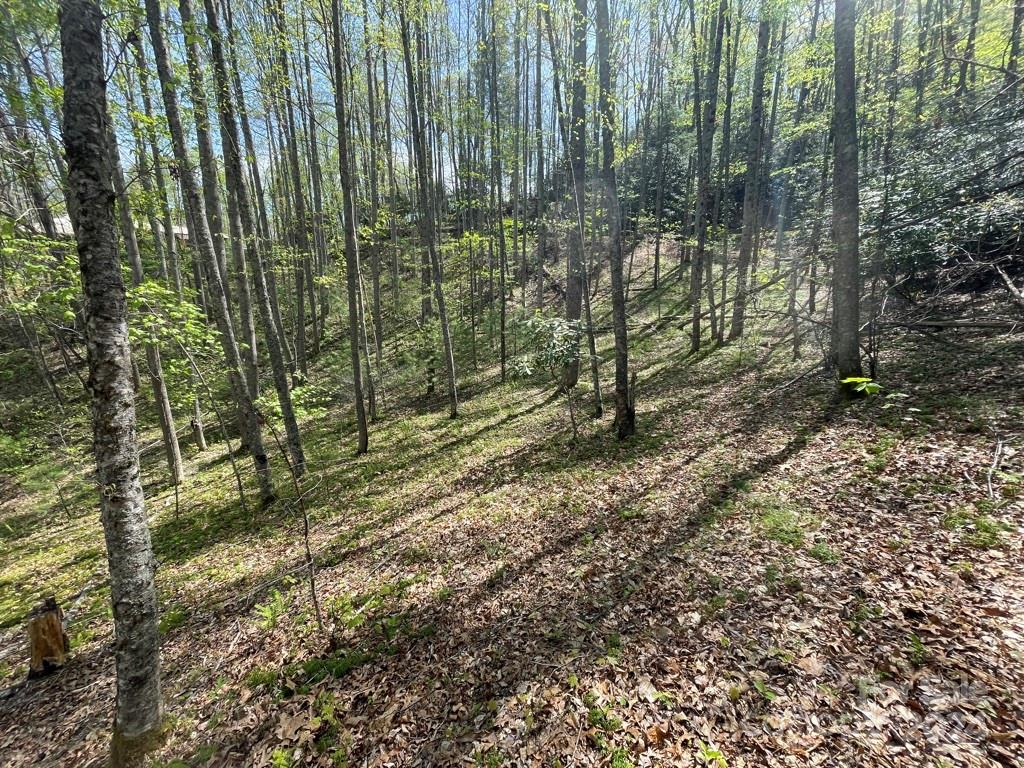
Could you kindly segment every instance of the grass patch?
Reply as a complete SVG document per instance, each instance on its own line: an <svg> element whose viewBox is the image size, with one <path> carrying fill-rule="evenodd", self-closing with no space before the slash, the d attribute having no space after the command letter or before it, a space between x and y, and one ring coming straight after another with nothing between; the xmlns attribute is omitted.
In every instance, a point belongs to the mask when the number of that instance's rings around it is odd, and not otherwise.
<svg viewBox="0 0 1024 768"><path fill-rule="evenodd" d="M610 764L611 768L634 768L635 765L629 756L629 752L624 748L618 747L611 752L610 759Z"/></svg>
<svg viewBox="0 0 1024 768"><path fill-rule="evenodd" d="M763 494L754 494L749 499L749 503L756 512L755 525L766 538L796 548L803 547L807 531L816 527L818 522L814 516L779 498Z"/></svg>
<svg viewBox="0 0 1024 768"><path fill-rule="evenodd" d="M835 564L839 559L838 555L825 543L819 541L809 548L808 553L812 558L824 564Z"/></svg>
<svg viewBox="0 0 1024 768"><path fill-rule="evenodd" d="M629 521L643 517L645 513L643 508L637 505L625 505L616 509L616 513L621 520L625 521Z"/></svg>
<svg viewBox="0 0 1024 768"><path fill-rule="evenodd" d="M185 608L177 605L173 605L165 608L160 617L159 628L161 635L165 635L183 625L187 621L189 614Z"/></svg>
<svg viewBox="0 0 1024 768"><path fill-rule="evenodd" d="M609 707L591 706L588 710L588 722L593 726L605 732L613 732L618 730L622 727L623 721L613 714Z"/></svg>
<svg viewBox="0 0 1024 768"><path fill-rule="evenodd" d="M766 701L771 702L775 700L778 696L778 694L770 688L767 684L760 680L755 679L752 681L754 687L757 691Z"/></svg>
<svg viewBox="0 0 1024 768"><path fill-rule="evenodd" d="M971 546L981 549L988 549L1000 547L1005 543L1005 533L1011 530L1011 526L984 513L976 513L971 509L962 507L947 513L942 520L943 527L951 531L962 531L964 540Z"/></svg>
<svg viewBox="0 0 1024 768"><path fill-rule="evenodd" d="M431 552L426 546L420 545L413 545L403 550L400 556L401 561L406 565L412 565L430 562L434 558Z"/></svg>
<svg viewBox="0 0 1024 768"><path fill-rule="evenodd" d="M492 747L484 751L479 751L475 754L474 759L475 764L484 768L498 768L504 764L504 757L498 749Z"/></svg>
<svg viewBox="0 0 1024 768"><path fill-rule="evenodd" d="M728 596L724 593L718 593L707 600L707 601L702 607L700 612L705 620L710 619L716 616L724 610L728 601Z"/></svg>
<svg viewBox="0 0 1024 768"><path fill-rule="evenodd" d="M862 598L857 598L855 602L847 623L853 633L859 635L863 632L866 624L881 617L883 613L882 609L878 606Z"/></svg>
<svg viewBox="0 0 1024 768"><path fill-rule="evenodd" d="M917 634L911 634L908 641L908 657L910 661L915 668L921 667L926 661L929 655L927 649L922 640Z"/></svg>
<svg viewBox="0 0 1024 768"><path fill-rule="evenodd" d="M275 686L279 678L279 673L277 669L268 667L255 667L246 675L245 682L252 689L261 688L271 689Z"/></svg>
<svg viewBox="0 0 1024 768"><path fill-rule="evenodd" d="M877 474L884 470L889 463L893 452L898 443L898 439L892 435L884 435L875 442L865 446L868 453L869 457L865 464L865 468L873 474Z"/></svg>
<svg viewBox="0 0 1024 768"><path fill-rule="evenodd" d="M340 651L323 658L313 658L297 664L289 665L285 670L285 675L289 678L308 686L329 678L340 679L353 670L376 658L376 653L356 649L351 651Z"/></svg>
<svg viewBox="0 0 1024 768"><path fill-rule="evenodd" d="M506 573L506 568L505 564L501 564L489 575L485 581L485 585L487 589L492 589L503 583Z"/></svg>
<svg viewBox="0 0 1024 768"><path fill-rule="evenodd" d="M715 746L698 741L698 748L697 755L698 759L702 761L703 765L713 768L727 768L728 764L723 752Z"/></svg>

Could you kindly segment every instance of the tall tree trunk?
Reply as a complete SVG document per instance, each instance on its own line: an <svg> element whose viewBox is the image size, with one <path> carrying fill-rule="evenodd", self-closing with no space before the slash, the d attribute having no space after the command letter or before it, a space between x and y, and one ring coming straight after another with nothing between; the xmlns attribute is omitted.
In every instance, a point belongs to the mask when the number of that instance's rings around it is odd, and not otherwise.
<svg viewBox="0 0 1024 768"><path fill-rule="evenodd" d="M596 15L597 51L599 74L599 107L602 130L602 176L609 229L609 252L614 335L615 339L615 425L618 438L623 439L635 433L635 411L629 387L628 345L626 307L623 279L622 219L618 196L615 163L614 129L616 118L613 104L614 86L612 77L609 48L610 26L607 0L597 0Z"/></svg>
<svg viewBox="0 0 1024 768"><path fill-rule="evenodd" d="M933 0L916 0L918 33L917 46L918 50L917 61L917 70L915 74L915 102L914 111L915 125L921 122L923 112L925 87L929 80L929 74L932 53L928 44L931 34ZM1018 0L1018 6L1024 11L1024 0Z"/></svg>
<svg viewBox="0 0 1024 768"><path fill-rule="evenodd" d="M371 257L372 307L371 311L374 334L374 350L376 367L379 377L382 368L383 322L382 318L381 293L380 243L378 233L380 203L379 182L379 161L378 154L380 138L378 108L377 74L370 43L370 28L366 0L363 0L364 52L367 86L367 107L369 126L368 158L369 174L370 217L369 221ZM383 150L389 154L392 147L388 146Z"/></svg>
<svg viewBox="0 0 1024 768"><path fill-rule="evenodd" d="M400 299L401 276L397 210L398 188L394 164L390 78L386 48L382 48L382 73L384 105L385 155L389 189L388 206L388 213L392 259L391 270L391 287L393 309L397 315Z"/></svg>
<svg viewBox="0 0 1024 768"><path fill-rule="evenodd" d="M664 97L661 84L663 80L659 79L658 99L659 105L658 110L659 114L657 126L658 158L656 171L658 178L655 195L655 234L653 277L653 287L656 292L659 287L661 276L661 247L663 232L664 194L666 177L665 168L665 158ZM660 296L659 298L659 315L660 313Z"/></svg>
<svg viewBox="0 0 1024 768"><path fill-rule="evenodd" d="M240 75L235 42L232 6L231 1L227 0L224 4L225 39L228 57L227 63L229 68L239 121L244 139L249 172L252 183L260 234L263 239L270 238L269 221L266 210L262 176L257 159L257 155ZM283 337L283 332L278 321L278 332Z"/></svg>
<svg viewBox="0 0 1024 768"><path fill-rule="evenodd" d="M269 0L270 12L273 19L277 52L277 75L275 87L282 89L286 119L284 125L287 161L290 177L292 198L294 205L293 232L298 253L295 262L294 274L295 288L295 350L298 367L303 376L308 376L308 366L306 344L307 313L306 309L307 275L309 271L310 245L306 204L299 162L297 130L287 51L287 38L282 0Z"/></svg>
<svg viewBox="0 0 1024 768"><path fill-rule="evenodd" d="M11 40L15 53L21 65L28 91L28 107L42 129L53 162L57 172L57 178L64 193L70 215L73 217L74 201L68 193L66 164L43 100L44 97L36 81L44 79L35 74L31 59L26 53L17 35L11 34ZM36 41L40 50L46 76L46 84L52 89L57 87L49 70L48 59L38 35ZM6 8L2 10L4 20L11 24L11 29L14 29L9 12ZM45 217L50 215L48 203L44 198L44 209L40 214ZM8 100L17 111L21 111L17 104L20 99ZM45 218L41 223L45 232L48 223ZM60 123L60 113L56 110L56 121ZM48 222L52 224L52 216Z"/></svg>
<svg viewBox="0 0 1024 768"><path fill-rule="evenodd" d="M833 228L837 251L833 273L833 314L831 330L831 359L840 380L862 376L859 336L859 306L860 284L859 261L859 206L855 55L855 0L836 0L834 31L835 66L834 71L835 98L833 113L834 154L834 183ZM844 392L850 394L854 389L849 385L843 385Z"/></svg>
<svg viewBox="0 0 1024 768"><path fill-rule="evenodd" d="M538 308L542 308L544 298L547 233L545 203L545 168L544 159L545 155L543 131L542 70L542 10L539 3L536 10L535 64L534 83L534 127L536 146L536 187L535 192L536 202L535 213L537 233L536 254L536 271L537 291L535 303Z"/></svg>
<svg viewBox="0 0 1024 768"><path fill-rule="evenodd" d="M1016 95L1020 80L1019 70L1021 54L1021 39L1024 32L1024 0L1015 0L1008 60L1004 80L1004 97L1007 103L1012 104L1016 103Z"/></svg>
<svg viewBox="0 0 1024 768"><path fill-rule="evenodd" d="M199 48L200 34L193 19L191 0L179 0L179 8L184 36L186 61L192 106L192 113L196 134L200 162L199 166L207 220L219 271L228 301L229 312L231 300L224 243L223 213L220 196L217 167L213 146L208 110L208 103L202 67L203 55Z"/></svg>
<svg viewBox="0 0 1024 768"><path fill-rule="evenodd" d="M59 14L64 76L63 80L65 115L63 128L70 187L77 203L79 224L76 236L85 297L86 337L97 484L108 559L115 634L114 644L116 691L112 760L115 767L141 763L139 753L152 746L161 728L162 703L160 686L158 612L154 579L156 562L152 549L141 487L127 322L127 305L116 241L107 121L106 78L101 31L104 16L94 0L62 0Z"/></svg>
<svg viewBox="0 0 1024 768"><path fill-rule="evenodd" d="M228 265L225 254L224 233L224 215L221 202L217 166L213 150L207 98L201 66L201 54L198 43L201 33L193 17L192 0L178 0L186 42L185 46L199 149L200 165L208 221L228 307L229 321L234 325ZM241 341L239 348L242 370L250 398L255 400L259 394L257 349L251 299L239 234L234 230L230 243L240 319ZM240 424L243 444L246 444L246 429ZM228 223L237 230L238 220Z"/></svg>
<svg viewBox="0 0 1024 768"><path fill-rule="evenodd" d="M160 267L160 279L164 282L165 286L169 286L169 267L165 249L166 242L156 206L157 195L153 183L148 153L146 149L143 134L136 117L139 113L135 101L133 84L130 75L129 67L124 67L129 76L125 90L131 125L131 131L134 142L137 174L143 189L145 215L152 234L152 242Z"/></svg>
<svg viewBox="0 0 1024 768"><path fill-rule="evenodd" d="M701 340L701 284L705 265L708 222L713 202L711 183L712 148L716 123L720 71L727 0L720 0L711 31L710 44L702 94L697 94L695 101L695 122L698 128L697 171L697 197L694 222L696 230L696 252L691 264L689 299L691 312L691 353L699 351ZM694 37L694 58L697 59L697 38ZM695 84L699 81L699 71L695 63Z"/></svg>
<svg viewBox="0 0 1024 768"><path fill-rule="evenodd" d="M830 129L822 147L820 175L807 254L808 278L808 316L813 318L816 311L818 281L817 272L820 249L824 226L825 205L829 182L830 153L832 142L832 133Z"/></svg>
<svg viewBox="0 0 1024 768"><path fill-rule="evenodd" d="M299 89L304 95L306 118L306 130L310 183L312 190L312 225L316 266L315 271L318 277L322 278L326 275L329 259L323 200L322 176L313 85L309 41L305 16L302 16L302 40L304 72L305 78ZM317 288L317 296L318 310L315 314L316 324L315 351L319 351L319 345L326 333L327 318L330 311L330 301L327 281L321 280Z"/></svg>
<svg viewBox="0 0 1024 768"><path fill-rule="evenodd" d="M400 3L399 10L400 31L405 62L408 105L417 174L417 187L420 235L426 250L433 277L434 290L441 329L447 379L447 390L450 418L456 418L458 414L457 384L453 348L443 287L443 273L435 236L435 223L430 172L431 164L426 147L425 128L422 120L417 90L417 83L411 50L409 24L404 5Z"/></svg>
<svg viewBox="0 0 1024 768"><path fill-rule="evenodd" d="M799 162L802 156L803 142L802 138L795 138L787 144L786 152L782 165L782 184L779 196L776 231L776 247L774 259L774 270L778 272L787 249L786 236L786 227L788 223L788 209L790 193L790 182L791 174L788 170L794 162ZM793 120L794 130L799 130L810 91L810 81L805 77L800 84ZM813 44L816 40L821 0L814 0L811 25L807 40L808 44ZM807 61L808 67L812 65L813 61ZM781 44L785 44L784 39Z"/></svg>
<svg viewBox="0 0 1024 768"><path fill-rule="evenodd" d="M513 245L512 249L513 261L518 261L521 218L520 205L520 143L521 137L520 124L521 106L522 58L521 41L525 46L525 40L521 30L521 7L517 4L515 10L514 24L511 43L514 50L513 118L512 123L513 144L512 159L511 188L513 215ZM525 308L525 292L526 276L524 247L523 252L524 258L519 264L520 307Z"/></svg>
<svg viewBox="0 0 1024 768"><path fill-rule="evenodd" d="M134 43L135 57L139 79L141 98L146 119L145 124L146 136L151 156L156 190L160 203L169 268L174 290L180 299L183 295L184 288L170 199L165 179L163 159L160 152L149 84L148 67L142 40L136 37Z"/></svg>
<svg viewBox="0 0 1024 768"><path fill-rule="evenodd" d="M258 310L271 364L273 378L281 410L292 468L298 478L304 474L306 467L303 447L289 388L287 367L282 350L281 339L273 317L263 255L264 241L259 237L258 225L245 184L238 130L223 49L223 42L219 23L218 0L204 0L217 92L217 102L221 128L225 167L225 177L228 193L229 218L232 223L232 239L238 241L253 274Z"/></svg>
<svg viewBox="0 0 1024 768"><path fill-rule="evenodd" d="M298 113L293 133L297 144L303 148L299 166L305 174L302 185L296 188L304 197L306 216L306 236L308 241L308 249L301 261L305 277L306 300L309 311L309 325L312 331L311 338L311 354L315 359L319 354L322 328L320 320L319 296L315 279L320 272L317 264L319 260L316 227L316 207L307 192L307 186L315 193L319 182L314 183L311 178L314 171L309 163L311 138L305 126L313 120L313 114L304 115L305 91L297 57L291 57L292 78L287 82L295 84L293 93ZM304 24L304 12L300 6L298 15Z"/></svg>
<svg viewBox="0 0 1024 768"><path fill-rule="evenodd" d="M763 230L762 223L762 215L770 213L772 200L768 192L770 185L773 149L780 97L784 76L784 63L783 48L785 41L788 18L784 14L781 26L781 32L773 33L773 37L777 37L775 48L775 68L769 117L765 128L761 153L760 173L758 183L758 205L755 210L754 231L754 239L751 264L751 272L757 272L759 267L761 243Z"/></svg>
<svg viewBox="0 0 1024 768"><path fill-rule="evenodd" d="M180 484L184 479L181 456L172 409L164 377L159 348L155 342L146 342L145 347L148 373L152 390L172 485ZM108 148L114 188L117 200L117 210L122 237L131 269L133 285L138 286L144 282L145 278L134 222L132 218L127 189L123 174L113 123L108 116Z"/></svg>
<svg viewBox="0 0 1024 768"><path fill-rule="evenodd" d="M770 23L768 5L762 4L758 32L757 49L753 79L753 90L749 129L747 141L748 157L744 194L742 231L739 252L737 258L736 295L733 307L732 320L728 339L734 340L742 336L744 330L748 277L758 219L758 209L761 204L759 183L764 134L763 120L764 102L764 84L770 35Z"/></svg>
<svg viewBox="0 0 1024 768"><path fill-rule="evenodd" d="M723 120L723 138L721 146L719 191L721 222L721 274L720 297L721 316L718 331L718 343L723 344L725 340L726 322L726 307L728 287L729 257L729 232L728 219L734 207L730 201L727 207L725 198L731 181L732 110L735 93L735 83L742 25L737 15L733 15L726 21L729 26L726 51L726 90Z"/></svg>
<svg viewBox="0 0 1024 768"><path fill-rule="evenodd" d="M268 505L274 498L269 462L262 439L259 417L240 371L240 357L229 313L227 300L200 191L185 143L175 82L166 43L163 37L159 0L146 0L146 13L176 162L186 208L190 242L194 243L205 269L210 296L209 307L218 328L225 366L244 439L252 456L263 502Z"/></svg>
<svg viewBox="0 0 1024 768"><path fill-rule="evenodd" d="M502 140L498 102L497 36L496 32L495 7L492 1L490 9L490 20L491 24L489 54L490 71L489 84L491 147L491 179L492 193L496 198L495 225L499 251L499 280L500 356L500 378L503 383L506 378L507 332L507 298L506 278L508 259L504 223L504 209L502 155Z"/></svg>
<svg viewBox="0 0 1024 768"><path fill-rule="evenodd" d="M13 116L8 116L0 105L0 126L9 145L13 148L25 148L22 152L24 157L20 163L20 170L42 232L49 239L56 239L58 234L43 184L42 171L36 159L35 144L30 134L26 116L19 103L23 99L13 90L6 95L12 106ZM9 69L9 79L14 80L13 71Z"/></svg>
<svg viewBox="0 0 1024 768"><path fill-rule="evenodd" d="M248 161L249 173L252 180L252 196L255 201L258 227L262 241L260 245L261 253L265 254L265 276L273 319L286 367L294 374L295 368L294 359L283 324L281 316L273 254L270 244L271 233L260 169L241 80L234 41L232 7L230 2L225 2L224 11L229 70L231 74L239 121L245 143L245 153Z"/></svg>
<svg viewBox="0 0 1024 768"><path fill-rule="evenodd" d="M247 194L240 177L234 188L228 188L228 211L234 283L242 340L242 357L246 382L250 396L254 400L259 397L259 364L256 332L245 252L244 234L239 216L239 197ZM222 152L226 151L223 146L228 140L224 136L231 131L237 135L237 128L234 124L226 125L224 111L219 109ZM230 85L225 77L224 83L217 82L217 104L220 105L222 95L230 99ZM215 19L206 25L219 31L219 19ZM221 41L218 33L215 43L220 47ZM236 135L234 149L238 151Z"/></svg>
<svg viewBox="0 0 1024 768"><path fill-rule="evenodd" d="M981 0L970 0L970 12L968 28L968 35L962 57L956 93L958 99L963 99L966 93L968 79L973 86L976 68L974 63L978 22L981 4Z"/></svg>
<svg viewBox="0 0 1024 768"><path fill-rule="evenodd" d="M893 189L893 148L899 92L899 69L904 15L906 0L896 0L891 45L891 57L887 75L886 100L886 116L882 141L882 200L878 226L882 230L888 229ZM878 236L871 260L870 300L870 319L867 346L871 375L875 376L878 357L876 324L879 311L879 285L885 270L884 237Z"/></svg>
<svg viewBox="0 0 1024 768"><path fill-rule="evenodd" d="M345 71L343 66L342 47L345 43L342 36L340 0L332 0L333 46L332 44L335 87L335 106L338 131L339 151L339 172L343 203L343 222L345 237L346 282L348 302L348 317L350 352L353 382L353 393L358 433L357 444L357 454L365 453L368 446L368 432L362 380L362 365L360 359L359 263L354 187L350 164L349 127L345 97Z"/></svg>
<svg viewBox="0 0 1024 768"><path fill-rule="evenodd" d="M156 190L160 202L168 258L170 275L175 293L180 301L184 301L184 283L181 271L181 263L171 206L171 199L163 171L164 164L158 145L156 126L150 93L148 70L144 47L141 38L136 38L134 42L135 56L139 78L139 84L144 111L147 141L152 159ZM207 447L204 424L198 395L193 398L192 416L190 422L194 443L200 451L205 451ZM194 261L197 284L196 304L205 316L206 310L201 288L198 284L198 261ZM190 372L194 390L195 380L194 373Z"/></svg>
<svg viewBox="0 0 1024 768"><path fill-rule="evenodd" d="M572 192L572 207L575 220L569 234L565 304L567 322L580 323L584 285L584 260L583 256L586 155L585 148L586 120L587 6L587 0L574 0L574 10L570 24L572 33L571 103L567 122L560 92L556 49L549 8L545 7L545 17L555 78L555 103L564 145L568 150ZM560 388L566 392L577 385L579 377L579 359L577 355L564 368Z"/></svg>

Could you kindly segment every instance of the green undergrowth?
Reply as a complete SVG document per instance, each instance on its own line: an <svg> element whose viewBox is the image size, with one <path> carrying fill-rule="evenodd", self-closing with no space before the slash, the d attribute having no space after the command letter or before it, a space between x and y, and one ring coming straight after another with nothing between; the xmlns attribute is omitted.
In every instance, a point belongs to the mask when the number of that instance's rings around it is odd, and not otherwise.
<svg viewBox="0 0 1024 768"><path fill-rule="evenodd" d="M514 547L493 534L500 527L553 519L581 529L571 546L584 554L616 530L655 524L666 505L703 499L695 508L694 529L710 529L739 516L768 543L826 566L841 564L843 553L823 536L822 512L807 506L791 488L763 485L760 471L747 471L723 445L768 454L787 440L795 453L820 430L790 417L789 398L799 398L807 411L828 409L833 385L824 378L808 379L796 393L784 386L809 366L785 352L766 354L767 330L755 322L746 341L689 355L689 329L668 321L652 332L661 299L664 311L681 303L682 290L668 282L633 311L632 361L637 373L638 433L621 444L611 430L612 338L606 333L597 339L606 412L602 420L593 419L586 364L574 402L579 438L573 438L566 397L555 396L550 378L542 372L501 384L484 334L477 340L481 368L474 370L462 338L458 361L462 397L458 419L448 419L441 380L434 396L424 396L422 370L400 365L409 343L389 353L379 418L371 424L369 453L355 457L342 328L332 328L299 400L308 469L301 487L320 575L334 587L325 609L330 621L367 640L342 651L273 669L250 670L249 685L278 691L340 677L393 651L397 644L433 631L428 623L412 622L406 606L423 573L440 574L465 566L417 537L438 521L460 521L476 532L482 587L499 590L513 570ZM159 450L143 455L143 472L163 613L160 630L170 639L188 632L188 624L237 595L257 590L251 620L270 633L301 614L308 624L304 586L289 586L282 577L295 567L302 521L282 458L267 434L279 502L259 509L249 458L236 456L249 504L239 502L232 465L213 425L209 424L210 449L201 453L184 444L187 480L175 491L165 483ZM70 634L86 645L109 633L104 550L86 449L78 448L71 464L25 460L10 476L17 489L0 511L0 628L16 626L39 597L52 593L64 601L95 580L101 584L83 600ZM997 395L962 401L914 391L904 399L876 400L851 406L856 413L889 425L880 439L860 433L848 450L859 455L867 482L876 482L891 469L898 451L932 420L949 418L964 433L997 409ZM1003 510L970 509L943 522L972 546L997 547L1007 535L998 518ZM385 556L406 571L372 586L346 583L346 559L366 550ZM634 466L655 464L673 451L685 457L652 488L632 489L624 478ZM797 578L784 569L766 579L774 589L798 590ZM680 419L703 427L718 418L722 434L680 432ZM158 439L149 413L141 412L143 443ZM3 450L27 457L30 446L7 438ZM681 493L671 484L680 477L697 484ZM998 487L1012 487L1015 479L1005 472ZM441 579L431 587L438 596L447 588Z"/></svg>

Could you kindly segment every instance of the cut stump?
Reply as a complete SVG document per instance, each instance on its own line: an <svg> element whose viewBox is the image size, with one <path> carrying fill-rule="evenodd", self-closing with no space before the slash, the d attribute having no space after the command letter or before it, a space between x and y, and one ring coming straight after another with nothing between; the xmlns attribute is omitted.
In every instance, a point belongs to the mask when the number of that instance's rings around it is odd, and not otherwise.
<svg viewBox="0 0 1024 768"><path fill-rule="evenodd" d="M28 633L30 656L29 679L41 677L60 669L65 663L68 650L68 639L63 626L63 613L54 596L50 596L32 610L28 622Z"/></svg>

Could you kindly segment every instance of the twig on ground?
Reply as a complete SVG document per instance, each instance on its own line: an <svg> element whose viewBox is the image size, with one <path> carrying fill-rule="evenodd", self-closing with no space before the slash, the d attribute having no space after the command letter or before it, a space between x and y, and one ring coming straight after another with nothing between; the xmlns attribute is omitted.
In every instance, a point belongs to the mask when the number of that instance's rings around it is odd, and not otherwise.
<svg viewBox="0 0 1024 768"><path fill-rule="evenodd" d="M242 633L241 626L236 617L236 633L227 650L219 659L213 670L215 676L226 659L230 656Z"/></svg>
<svg viewBox="0 0 1024 768"><path fill-rule="evenodd" d="M988 494L990 499L995 499L995 495L992 483L993 474L998 471L1001 464L1003 449L1003 440L998 436L996 447L991 465L988 470L986 481Z"/></svg>
<svg viewBox="0 0 1024 768"><path fill-rule="evenodd" d="M824 361L819 361L799 375L766 393L762 398L767 398L779 391L786 389L814 373L824 365Z"/></svg>
<svg viewBox="0 0 1024 768"><path fill-rule="evenodd" d="M268 426L289 470L303 524L303 539L305 558L312 601L316 620L321 633L326 632L317 591L315 562L310 545L310 531L309 518L304 501L304 495L299 477L289 455L286 451L273 424L268 421Z"/></svg>
<svg viewBox="0 0 1024 768"><path fill-rule="evenodd" d="M1001 279L1011 296L1015 304L1024 311L1024 294L1013 282L1007 273L999 265L993 265L993 268Z"/></svg>

